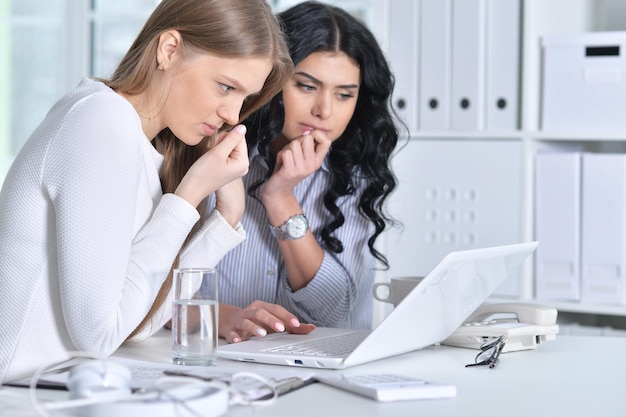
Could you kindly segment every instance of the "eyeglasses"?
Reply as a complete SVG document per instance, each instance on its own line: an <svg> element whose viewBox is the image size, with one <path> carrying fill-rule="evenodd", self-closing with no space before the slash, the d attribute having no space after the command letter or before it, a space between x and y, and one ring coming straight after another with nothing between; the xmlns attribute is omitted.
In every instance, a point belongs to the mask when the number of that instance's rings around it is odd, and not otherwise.
<svg viewBox="0 0 626 417"><path fill-rule="evenodd" d="M496 338L487 342L480 346L480 352L476 356L475 363L465 365L466 367L479 366L489 366L489 368L494 368L498 362L500 354L504 347L505 343L502 335Z"/></svg>

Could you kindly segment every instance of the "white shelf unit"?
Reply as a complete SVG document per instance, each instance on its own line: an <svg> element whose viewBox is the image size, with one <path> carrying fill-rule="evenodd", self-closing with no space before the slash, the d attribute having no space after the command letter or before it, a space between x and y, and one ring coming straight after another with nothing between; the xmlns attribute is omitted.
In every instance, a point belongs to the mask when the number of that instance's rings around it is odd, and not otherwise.
<svg viewBox="0 0 626 417"><path fill-rule="evenodd" d="M535 170L534 159L538 150L557 147L578 149L597 152L626 152L626 132L541 132L541 68L542 62L541 37L550 34L564 34L607 30L607 18L615 19L610 9L621 6L618 1L606 0L521 0L522 16L520 90L519 116L520 124L516 130L498 132L484 131L423 131L411 129L409 144L432 141L458 140L464 142L499 142L506 141L520 144L522 159L520 170L521 177L520 194L521 207L518 222L520 242L535 240L534 219ZM513 298L525 302L534 302L553 305L561 312L565 312L626 317L626 306L600 305L591 305L578 302L544 301L535 299L534 280L534 266L532 260L526 263L519 278L517 294L512 297L496 295L492 301L509 301ZM395 204L402 205L413 178L399 178L404 194ZM394 236L388 233L383 242L393 260ZM409 248L405 254L407 263L420 257L420 252L414 248ZM387 280L394 275L407 275L406 270L399 274L392 271L380 274L378 280ZM388 33L389 22L381 21L377 33ZM380 0L377 5L383 4L388 8L390 0ZM389 39L382 37L381 42L385 46ZM405 223L407 218L400 218Z"/></svg>
<svg viewBox="0 0 626 417"><path fill-rule="evenodd" d="M527 143L525 159L526 170L525 175L526 180L524 216L524 236L528 239L534 239L535 155L540 150L547 147L578 148L586 151L605 152L626 152L626 132L541 132L540 116L541 112L542 62L541 37L546 35L575 33L608 30L608 20L620 5L616 1L580 0L523 0L522 70L521 97L521 136L523 141ZM579 302L545 301L537 301L553 305L562 312L608 315L613 316L626 316L626 306L608 305L592 305ZM530 284L525 287L533 290L522 295L523 300L534 301L534 275L532 268L524 278Z"/></svg>

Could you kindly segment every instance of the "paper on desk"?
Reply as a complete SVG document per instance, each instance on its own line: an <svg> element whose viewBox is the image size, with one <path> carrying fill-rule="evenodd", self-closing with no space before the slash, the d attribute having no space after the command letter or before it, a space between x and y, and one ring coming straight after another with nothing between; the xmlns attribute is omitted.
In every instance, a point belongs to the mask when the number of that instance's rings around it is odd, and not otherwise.
<svg viewBox="0 0 626 417"><path fill-rule="evenodd" d="M132 379L132 387L136 389L146 389L152 387L157 379L162 377L166 374L195 377L210 381L220 381L228 383L242 393L249 400L260 399L272 395L272 389L261 381L250 377L237 378L231 382L232 376L242 372L239 368L212 367L202 366L187 366L149 362L115 357L109 358L122 364L131 369ZM253 370L244 372L257 374L269 381L280 394L288 392L313 381L314 372L290 370Z"/></svg>
<svg viewBox="0 0 626 417"><path fill-rule="evenodd" d="M228 383L242 394L248 400L256 400L269 397L273 393L272 389L261 381L248 376L236 378L231 384L232 376L244 371L234 368L199 366L187 366L144 361L117 357L110 357L107 361L113 361L122 364L131 370L131 389L136 390L142 390L151 389L159 378L169 375L194 377L209 381L220 381ZM300 370L254 370L244 372L259 375L272 383L279 395L298 388L314 381L314 373ZM66 384L70 372L63 372L56 374L43 374L39 380L39 384ZM30 381L23 381L26 387Z"/></svg>

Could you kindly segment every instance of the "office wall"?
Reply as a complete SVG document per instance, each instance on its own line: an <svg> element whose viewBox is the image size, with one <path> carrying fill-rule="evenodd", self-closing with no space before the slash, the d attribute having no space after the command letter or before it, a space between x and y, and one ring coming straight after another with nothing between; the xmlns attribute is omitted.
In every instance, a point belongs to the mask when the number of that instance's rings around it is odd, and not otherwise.
<svg viewBox="0 0 626 417"><path fill-rule="evenodd" d="M604 23L604 28L607 30L626 30L626 1L622 0L605 0L600 3L600 15L603 19Z"/></svg>

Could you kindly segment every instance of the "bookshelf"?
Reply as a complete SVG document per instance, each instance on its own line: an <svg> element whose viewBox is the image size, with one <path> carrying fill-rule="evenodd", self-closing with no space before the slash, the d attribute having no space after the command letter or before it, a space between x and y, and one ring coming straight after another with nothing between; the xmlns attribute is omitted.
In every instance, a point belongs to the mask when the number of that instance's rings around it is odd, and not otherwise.
<svg viewBox="0 0 626 417"><path fill-rule="evenodd" d="M490 129L486 126L474 129L434 129L421 126L418 102L412 103L420 95L418 79L422 63L413 57L394 59L394 53L419 54L419 19L424 5L438 3L440 7L453 7L455 0L324 0L345 8L364 20L376 36L387 55L395 73L403 77L396 82L403 89L417 89L401 97L405 105L400 113L409 126L409 136L401 139L402 148L394 160L401 184L390 200L389 209L404 225L403 231L393 230L383 235L379 243L393 264L391 270L378 272L377 281L387 281L393 276L426 274L448 251L535 240L535 154L544 149L573 149L596 152L626 152L626 131L592 132L547 132L541 130L542 54L541 39L544 35L567 34L593 31L626 30L626 3L620 0L464 0L488 8L492 2L519 2L519 61L517 110L515 126L507 129ZM430 147L447 144L453 156L455 150L475 145L485 150L483 154L471 155L461 153L446 162L451 163L473 158L460 175L472 175L470 171L481 169L490 158L509 158L512 166L506 167L509 187L498 194L491 192L489 206L506 206L505 213L495 214L497 221L491 223L484 218L495 215L491 212L478 211L478 217L483 223L473 231L479 237L473 242L461 239L436 246L424 243L424 216L429 210L416 194L424 189L423 176L446 176L449 170L439 169L427 155L423 158L434 166L426 168L418 163L421 151ZM529 259L517 277L492 297L492 301L506 301L515 300L553 305L562 313L593 317L604 316L623 321L626 328L626 306L585 304L581 302L542 300L536 299L534 261ZM390 306L375 301L374 321L378 323L390 310ZM488 171L472 179L477 184L494 182ZM415 80L406 79L407 68L393 68L398 63L415 65L407 74L415 74ZM275 7L280 9L298 2L298 0L275 0ZM418 21L415 25L397 25L398 16L404 21L409 17ZM444 223L439 231L445 233L455 228Z"/></svg>
<svg viewBox="0 0 626 417"><path fill-rule="evenodd" d="M441 174L437 169L423 169L413 160L399 156L395 162L401 174L399 191L392 196L389 208L401 214L400 219L404 224L404 231L387 233L384 244L395 267L388 272L379 274L378 280L387 280L393 275L423 275L447 252L475 247L535 240L535 155L543 149L574 149L596 152L626 152L626 131L594 132L546 132L541 130L542 52L540 39L545 35L612 30L622 30L617 13L626 13L626 8L617 1L603 0L519 0L521 22L519 83L518 124L510 129L489 130L485 128L467 129L424 130L419 128L419 114L417 126L412 127L404 149L398 155L412 148L425 149L423 145L435 142L450 144L451 152L457 144L475 144L489 150L489 146L505 143L515 145L509 150L519 156L519 163L505 173L520 179L511 182L513 190L503 189L501 196L492 196L492 203L501 205L513 198L519 205L519 210L509 209L500 220L514 224L514 230L499 230L498 226L475 232L481 238L471 243L458 241L454 243L447 242L432 250L423 241L425 202L412 204L407 196L421 192L421 177ZM505 301L516 300L554 305L561 313L608 316L626 318L626 306L585 304L581 302L542 300L536 298L534 265L532 260L525 264L520 274L506 290L492 296L493 301ZM376 33L384 34L381 43L386 46L390 40L385 37L393 23L381 19ZM468 158L474 157L476 170L486 163L492 155L486 154L481 157L469 154ZM491 175L476 176L478 182L492 183L497 173ZM392 0L379 0L378 7L394 7ZM484 0L483 5L489 6L489 0ZM394 57L390 56L390 63L394 63ZM479 219L485 220L479 211ZM421 256L429 259L420 261ZM410 171L415 175L405 175Z"/></svg>

